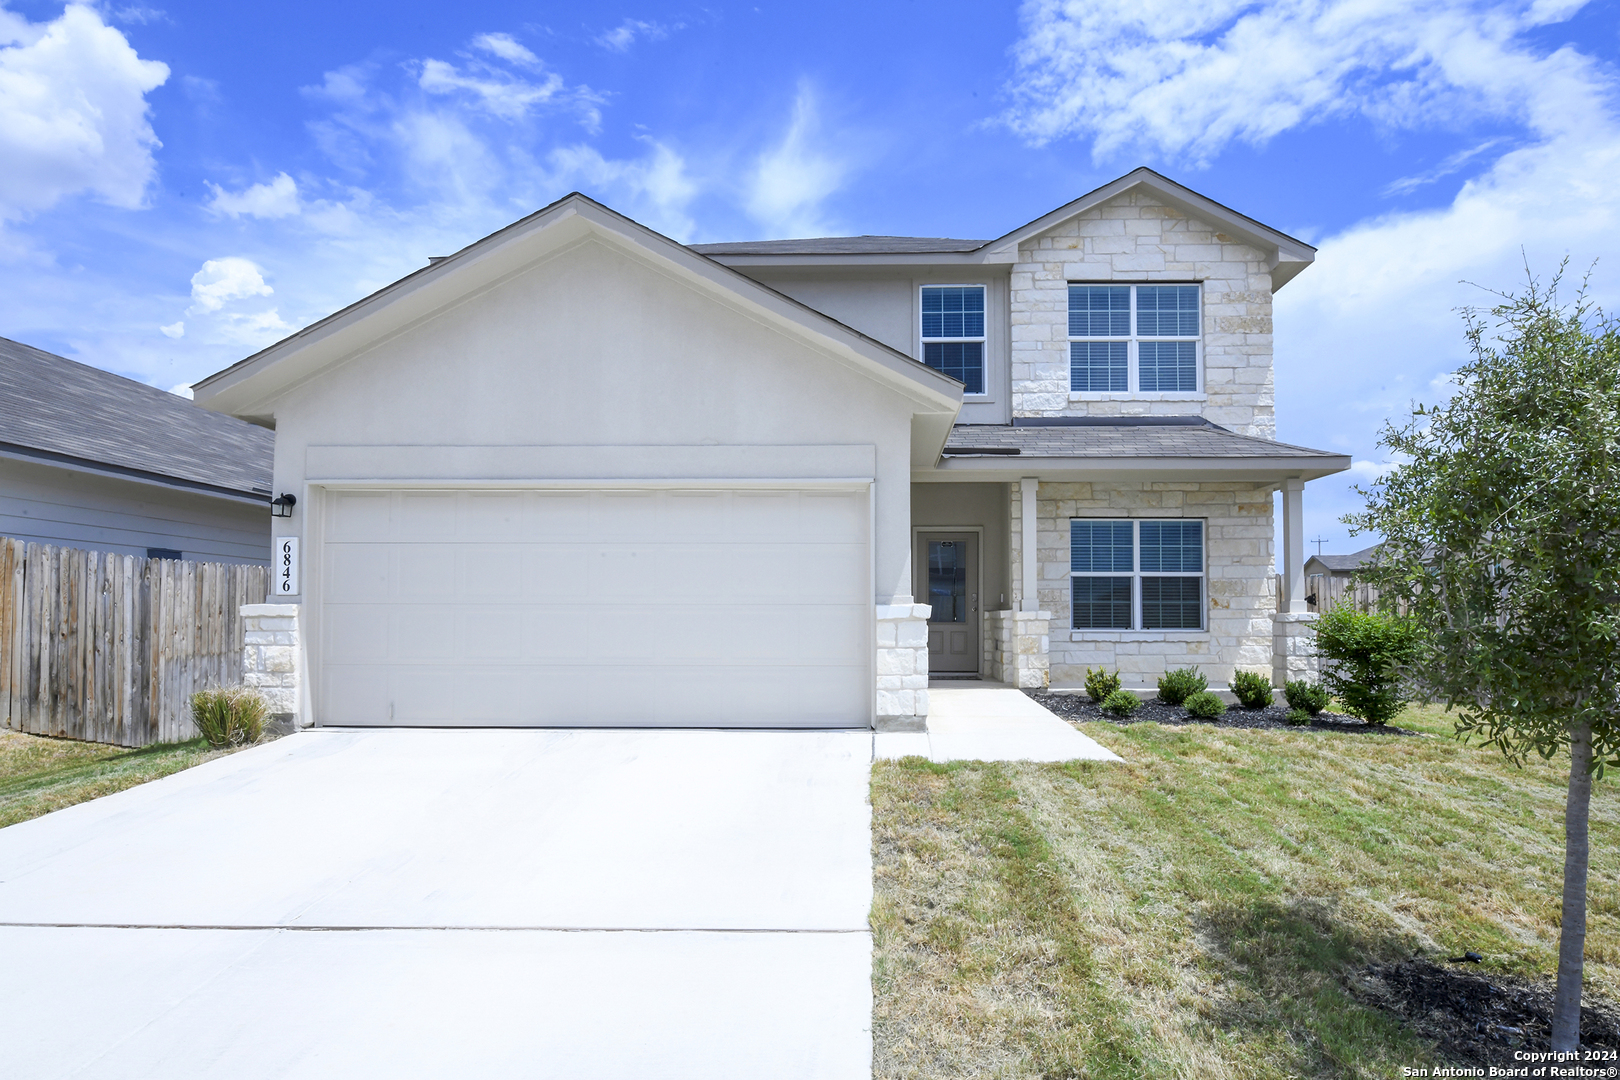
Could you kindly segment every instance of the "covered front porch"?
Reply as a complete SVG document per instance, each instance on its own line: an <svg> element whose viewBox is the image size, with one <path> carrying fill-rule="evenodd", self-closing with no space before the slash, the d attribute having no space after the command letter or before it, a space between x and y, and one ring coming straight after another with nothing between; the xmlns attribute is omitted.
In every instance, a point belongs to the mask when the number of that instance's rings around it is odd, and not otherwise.
<svg viewBox="0 0 1620 1080"><path fill-rule="evenodd" d="M936 468L914 471L912 494L914 589L919 603L930 604L928 664L933 679L985 679L1025 688L1079 688L1089 667L1118 670L1128 688L1151 691L1165 670L1197 667L1214 687L1227 687L1237 670L1264 673L1278 685L1307 673L1303 541L1303 494L1306 481L1348 467L1345 457L1232 433L1196 418L1175 417L1123 423L1028 421L1008 426L958 426ZM1277 596L1277 553L1282 555L1282 596Z"/></svg>

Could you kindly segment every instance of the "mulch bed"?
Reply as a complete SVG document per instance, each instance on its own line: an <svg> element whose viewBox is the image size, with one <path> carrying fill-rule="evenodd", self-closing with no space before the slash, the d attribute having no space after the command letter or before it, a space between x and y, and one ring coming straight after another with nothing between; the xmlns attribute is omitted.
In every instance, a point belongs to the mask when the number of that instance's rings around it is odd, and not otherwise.
<svg viewBox="0 0 1620 1080"><path fill-rule="evenodd" d="M1442 1053L1460 1062L1483 1066L1524 1066L1513 1057L1515 1051L1548 1051L1554 986L1552 979L1532 980L1414 959L1392 964L1372 964L1349 977L1349 990L1355 997L1400 1018L1419 1035L1437 1043ZM1583 1051L1620 1051L1620 1008L1587 992L1583 996L1580 1043ZM1612 1059L1583 1063L1601 1070L1615 1065Z"/></svg>
<svg viewBox="0 0 1620 1080"><path fill-rule="evenodd" d="M1279 702L1263 709L1249 709L1234 704L1218 719L1206 720L1194 717L1182 707L1166 705L1152 698L1145 698L1142 707L1129 717L1119 717L1105 712L1085 694L1057 694L1045 691L1024 690L1033 700L1064 719L1076 722L1103 722L1124 726L1145 722L1166 725L1204 724L1214 727L1253 729L1278 729L1406 736L1414 736L1420 733L1390 725L1372 725L1358 718L1326 711L1314 717L1310 724L1296 727L1286 722L1287 705Z"/></svg>

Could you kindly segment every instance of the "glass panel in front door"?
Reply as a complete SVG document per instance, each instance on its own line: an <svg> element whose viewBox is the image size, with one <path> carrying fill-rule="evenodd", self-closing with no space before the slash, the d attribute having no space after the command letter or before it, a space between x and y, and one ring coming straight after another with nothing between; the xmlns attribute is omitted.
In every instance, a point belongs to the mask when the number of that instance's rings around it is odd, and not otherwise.
<svg viewBox="0 0 1620 1080"><path fill-rule="evenodd" d="M927 544L929 602L932 606L931 622L966 622L968 605L967 590L967 545L959 541L943 540L929 540Z"/></svg>

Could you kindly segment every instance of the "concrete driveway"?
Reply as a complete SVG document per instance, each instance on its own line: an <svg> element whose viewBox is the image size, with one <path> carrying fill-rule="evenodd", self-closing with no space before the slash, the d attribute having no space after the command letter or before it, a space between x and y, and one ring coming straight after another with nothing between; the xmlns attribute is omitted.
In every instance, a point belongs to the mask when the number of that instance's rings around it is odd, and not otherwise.
<svg viewBox="0 0 1620 1080"><path fill-rule="evenodd" d="M304 733L0 832L0 1038L6 1075L45 1077L867 1077L870 1069L870 734L830 732L328 730Z"/></svg>

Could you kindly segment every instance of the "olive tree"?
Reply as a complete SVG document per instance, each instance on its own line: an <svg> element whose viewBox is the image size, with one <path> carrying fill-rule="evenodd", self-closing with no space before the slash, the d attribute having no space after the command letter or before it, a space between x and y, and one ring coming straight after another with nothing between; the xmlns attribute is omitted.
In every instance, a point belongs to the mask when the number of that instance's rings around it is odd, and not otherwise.
<svg viewBox="0 0 1620 1080"><path fill-rule="evenodd" d="M1557 277L1545 288L1532 277L1525 291L1502 296L1488 316L1467 313L1470 358L1455 375L1456 391L1447 403L1417 408L1407 424L1387 424L1380 441L1401 463L1365 490L1366 511L1345 518L1355 529L1383 536L1378 555L1362 576L1380 589L1380 603L1406 612L1417 630L1410 676L1455 712L1458 736L1482 738L1520 765L1530 756L1569 755L1562 916L1552 1046L1560 1051L1577 1048L1585 932L1589 802L1592 782L1620 760L1620 403L1620 327L1581 295L1573 305L1559 303Z"/></svg>

